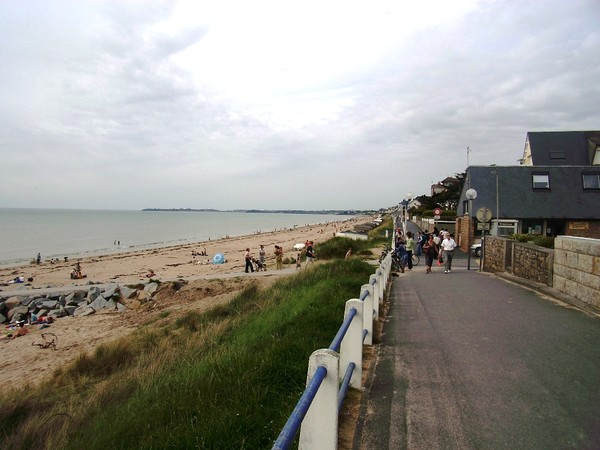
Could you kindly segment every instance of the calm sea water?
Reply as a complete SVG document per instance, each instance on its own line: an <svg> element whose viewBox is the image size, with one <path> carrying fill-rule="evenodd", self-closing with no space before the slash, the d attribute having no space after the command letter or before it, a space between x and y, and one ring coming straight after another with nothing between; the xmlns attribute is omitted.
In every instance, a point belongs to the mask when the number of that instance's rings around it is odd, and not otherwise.
<svg viewBox="0 0 600 450"><path fill-rule="evenodd" d="M351 216L327 215L262 213L214 212L176 212L29 209L0 208L0 266L13 265L31 261L40 252L43 259L87 256L145 249L218 239L227 236L238 236L287 228L349 219Z"/></svg>

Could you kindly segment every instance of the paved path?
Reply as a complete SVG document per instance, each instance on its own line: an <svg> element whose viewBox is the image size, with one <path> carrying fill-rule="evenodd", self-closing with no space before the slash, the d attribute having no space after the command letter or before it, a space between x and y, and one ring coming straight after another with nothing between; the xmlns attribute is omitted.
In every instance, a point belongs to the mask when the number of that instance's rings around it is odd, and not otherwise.
<svg viewBox="0 0 600 450"><path fill-rule="evenodd" d="M445 275L442 268L434 267L434 273L425 275L422 263L412 271L393 278L390 309L375 367L367 385L354 444L354 450L416 449L600 449L600 319L492 275L466 269L466 259L458 259L451 274Z"/></svg>

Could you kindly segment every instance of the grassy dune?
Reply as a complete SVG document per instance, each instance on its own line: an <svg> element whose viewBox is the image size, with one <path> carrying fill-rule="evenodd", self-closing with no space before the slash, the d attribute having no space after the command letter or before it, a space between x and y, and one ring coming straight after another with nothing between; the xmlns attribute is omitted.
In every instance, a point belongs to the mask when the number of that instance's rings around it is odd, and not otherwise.
<svg viewBox="0 0 600 450"><path fill-rule="evenodd" d="M150 324L123 338L98 348L94 354L81 356L69 366L55 373L49 384L14 392L3 391L0 397L0 448L135 449L197 448L202 449L255 449L270 448L304 388L309 355L315 350L329 346L342 321L345 301L358 296L360 288L374 271L373 267L357 258L349 261L335 259L280 281L263 291L253 285L225 306L217 307L204 314L192 312L181 318L167 321L167 325ZM317 255L343 257L348 246L354 246L354 254L365 254L367 245L337 239L316 248Z"/></svg>

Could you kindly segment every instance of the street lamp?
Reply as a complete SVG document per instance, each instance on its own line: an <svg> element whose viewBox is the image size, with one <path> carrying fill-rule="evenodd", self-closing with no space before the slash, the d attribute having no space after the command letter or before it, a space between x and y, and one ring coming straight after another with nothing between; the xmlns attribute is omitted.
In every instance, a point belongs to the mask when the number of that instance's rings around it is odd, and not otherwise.
<svg viewBox="0 0 600 450"><path fill-rule="evenodd" d="M414 195L412 192L408 192L410 193L407 193L405 198L402 203L404 206L404 212L403 216L404 222L403 231L405 236L406 236L407 230L407 224L409 216L408 215L408 206L412 200Z"/></svg>
<svg viewBox="0 0 600 450"><path fill-rule="evenodd" d="M473 233L471 233L471 227L473 223L472 214L472 204L473 200L477 197L477 192L474 188L470 188L466 191L465 195L468 201L468 213L469 219L468 242L468 264L467 269L470 270L471 251L472 241L472 237Z"/></svg>

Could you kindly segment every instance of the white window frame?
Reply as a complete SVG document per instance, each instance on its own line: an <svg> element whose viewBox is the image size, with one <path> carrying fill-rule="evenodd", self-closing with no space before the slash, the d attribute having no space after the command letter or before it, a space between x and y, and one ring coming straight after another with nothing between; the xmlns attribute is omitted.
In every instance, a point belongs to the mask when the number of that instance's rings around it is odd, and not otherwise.
<svg viewBox="0 0 600 450"><path fill-rule="evenodd" d="M534 173L533 175L532 173L532 181L533 189L542 189L549 190L550 188L550 178L549 174L538 173Z"/></svg>

